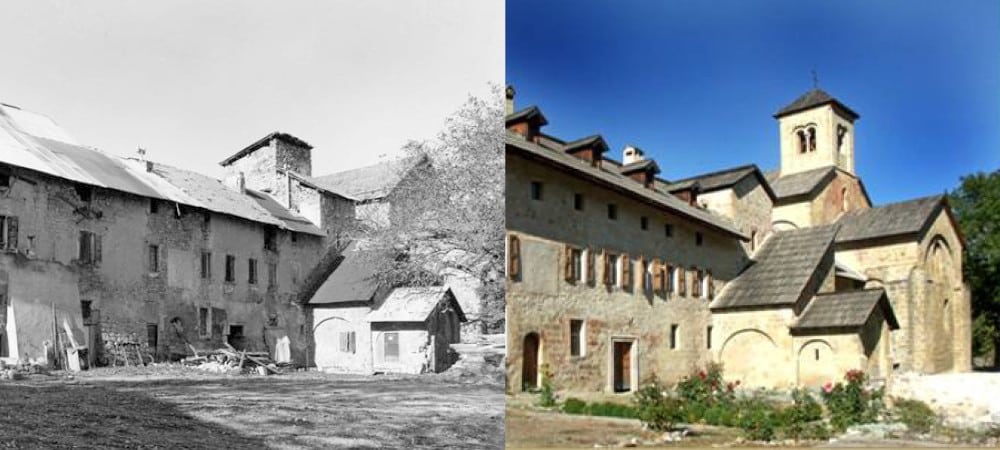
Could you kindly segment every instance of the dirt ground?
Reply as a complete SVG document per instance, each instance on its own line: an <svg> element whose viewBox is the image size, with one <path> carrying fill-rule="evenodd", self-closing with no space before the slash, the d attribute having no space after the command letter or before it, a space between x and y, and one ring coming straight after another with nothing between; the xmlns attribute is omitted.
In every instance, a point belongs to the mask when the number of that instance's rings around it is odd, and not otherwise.
<svg viewBox="0 0 1000 450"><path fill-rule="evenodd" d="M264 448L287 449L310 448L502 448L504 443L504 396L502 383L437 375L409 376L358 376L300 372L276 376L218 375L180 366L96 369L70 377L63 375L32 375L26 380L0 382L0 448Z"/></svg>

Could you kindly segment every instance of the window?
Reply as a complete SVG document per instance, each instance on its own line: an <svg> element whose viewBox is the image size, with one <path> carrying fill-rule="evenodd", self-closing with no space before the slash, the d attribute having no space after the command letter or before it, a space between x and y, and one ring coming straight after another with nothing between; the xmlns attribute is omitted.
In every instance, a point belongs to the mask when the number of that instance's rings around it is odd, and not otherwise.
<svg viewBox="0 0 1000 450"><path fill-rule="evenodd" d="M797 134L799 145L799 152L804 154L807 150L807 139L806 134L804 130L798 130Z"/></svg>
<svg viewBox="0 0 1000 450"><path fill-rule="evenodd" d="M200 337L209 337L211 332L210 325L210 312L209 308L205 307L200 307L198 313L198 331Z"/></svg>
<svg viewBox="0 0 1000 450"><path fill-rule="evenodd" d="M11 185L11 177L10 173L4 172L0 172L0 188L9 188Z"/></svg>
<svg viewBox="0 0 1000 450"><path fill-rule="evenodd" d="M16 250L18 243L18 218L15 216L0 216L0 250Z"/></svg>
<svg viewBox="0 0 1000 450"><path fill-rule="evenodd" d="M621 280L620 284L622 289L631 291L632 287L633 280L632 269L632 261L627 253L621 256Z"/></svg>
<svg viewBox="0 0 1000 450"><path fill-rule="evenodd" d="M158 325L151 323L147 323L147 344L150 350L155 354L158 344Z"/></svg>
<svg viewBox="0 0 1000 450"><path fill-rule="evenodd" d="M642 272L642 287L643 293L648 294L652 293L653 289L653 266L649 260L648 262L644 256L640 258L640 265Z"/></svg>
<svg viewBox="0 0 1000 450"><path fill-rule="evenodd" d="M384 357L385 361L398 361L399 357L399 337L397 332L385 333L385 338Z"/></svg>
<svg viewBox="0 0 1000 450"><path fill-rule="evenodd" d="M665 294L666 289L664 271L664 267L658 259L653 259L651 264L650 270L652 274L651 288L653 292L658 293L661 295Z"/></svg>
<svg viewBox="0 0 1000 450"><path fill-rule="evenodd" d="M257 263L257 259L250 258L248 261L248 284L257 284L258 276Z"/></svg>
<svg viewBox="0 0 1000 450"><path fill-rule="evenodd" d="M701 270L696 267L691 267L692 277L692 296L699 299L702 295L702 274Z"/></svg>
<svg viewBox="0 0 1000 450"><path fill-rule="evenodd" d="M577 194L574 194L574 209L578 211L582 211L584 208L584 202L583 195L579 193L575 193Z"/></svg>
<svg viewBox="0 0 1000 450"><path fill-rule="evenodd" d="M266 250L275 251L277 250L277 231L273 228L266 228L264 236L264 247Z"/></svg>
<svg viewBox="0 0 1000 450"><path fill-rule="evenodd" d="M669 224L665 224L664 229L665 237L672 237L673 235L673 230L672 225L668 223Z"/></svg>
<svg viewBox="0 0 1000 450"><path fill-rule="evenodd" d="M617 206L614 204L608 204L607 206L608 218L611 220L617 220L618 215Z"/></svg>
<svg viewBox="0 0 1000 450"><path fill-rule="evenodd" d="M817 347L817 349L814 349L815 359L817 361L821 360L820 359L820 351Z"/></svg>
<svg viewBox="0 0 1000 450"><path fill-rule="evenodd" d="M570 355L576 357L584 356L585 350L584 321L576 319L570 319Z"/></svg>
<svg viewBox="0 0 1000 450"><path fill-rule="evenodd" d="M520 277L521 264L520 251L520 242L518 236L511 235L508 239L508 245L507 252L508 262L507 273L509 278L514 281L518 281Z"/></svg>
<svg viewBox="0 0 1000 450"><path fill-rule="evenodd" d="M703 239L703 234L700 232L696 232L695 237L696 246L702 246L704 238Z"/></svg>
<svg viewBox="0 0 1000 450"><path fill-rule="evenodd" d="M268 287L272 287L276 286L277 282L277 263L268 263Z"/></svg>
<svg viewBox="0 0 1000 450"><path fill-rule="evenodd" d="M712 273L710 270L706 270L704 274L703 282L704 286L702 291L704 296L709 299L714 299L714 295L715 291Z"/></svg>
<svg viewBox="0 0 1000 450"><path fill-rule="evenodd" d="M583 257L582 250L580 249L567 246L565 250L564 274L566 281L573 283L583 280Z"/></svg>
<svg viewBox="0 0 1000 450"><path fill-rule="evenodd" d="M596 275L595 266L595 253L593 249L588 249L585 254L586 266L585 276L588 284L593 285L595 282Z"/></svg>
<svg viewBox="0 0 1000 450"><path fill-rule="evenodd" d="M150 214L154 214L158 213L159 208L159 204L157 200L153 199L150 199L149 204L149 210Z"/></svg>
<svg viewBox="0 0 1000 450"><path fill-rule="evenodd" d="M839 153L843 150L843 146L847 133L847 128L842 125L837 125L837 149Z"/></svg>
<svg viewBox="0 0 1000 450"><path fill-rule="evenodd" d="M148 272L159 272L159 245L148 245Z"/></svg>
<svg viewBox="0 0 1000 450"><path fill-rule="evenodd" d="M750 234L750 251L754 251L756 247L757 234L757 230L753 229Z"/></svg>
<svg viewBox="0 0 1000 450"><path fill-rule="evenodd" d="M210 226L211 220L211 213L210 213L206 211L204 212L203 213L203 227L207 228Z"/></svg>
<svg viewBox="0 0 1000 450"><path fill-rule="evenodd" d="M92 316L92 301L88 300L81 300L81 314L84 325L90 325Z"/></svg>
<svg viewBox="0 0 1000 450"><path fill-rule="evenodd" d="M816 150L816 131L814 127L810 127L808 130L809 147L809 151L812 152Z"/></svg>
<svg viewBox="0 0 1000 450"><path fill-rule="evenodd" d="M642 230L647 230L648 228L648 218L646 217L640 217L640 226Z"/></svg>
<svg viewBox="0 0 1000 450"><path fill-rule="evenodd" d="M76 193L79 199L84 202L88 202L88 203L92 201L93 190L90 186L80 185L76 185L75 188Z"/></svg>
<svg viewBox="0 0 1000 450"><path fill-rule="evenodd" d="M706 348L711 350L712 346L712 326L708 326L706 329Z"/></svg>
<svg viewBox="0 0 1000 450"><path fill-rule="evenodd" d="M100 262L102 258L101 239L95 233L88 231L80 231L78 245L78 262L82 264L92 264Z"/></svg>
<svg viewBox="0 0 1000 450"><path fill-rule="evenodd" d="M235 257L232 255L226 255L225 274L225 281L231 283L235 282Z"/></svg>
<svg viewBox="0 0 1000 450"><path fill-rule="evenodd" d="M846 212L848 210L849 204L849 200L848 191L847 187L843 187L841 191L842 204L841 207L842 211Z"/></svg>
<svg viewBox="0 0 1000 450"><path fill-rule="evenodd" d="M670 327L670 332L669 341L670 349L678 349L678 332L679 326L676 324L672 324Z"/></svg>
<svg viewBox="0 0 1000 450"><path fill-rule="evenodd" d="M298 234L294 232L289 232L291 242L296 243L298 240Z"/></svg>
<svg viewBox="0 0 1000 450"><path fill-rule="evenodd" d="M618 255L606 252L604 256L604 284L610 287L613 286L617 286L619 282L619 264Z"/></svg>
<svg viewBox="0 0 1000 450"><path fill-rule="evenodd" d="M676 285L677 287L675 269L672 265L664 263L664 272L665 276L664 285L664 294L676 292Z"/></svg>
<svg viewBox="0 0 1000 450"><path fill-rule="evenodd" d="M339 349L341 353L348 353L352 354L356 353L356 333L352 331L348 332L339 332Z"/></svg>
<svg viewBox="0 0 1000 450"><path fill-rule="evenodd" d="M531 184L531 198L534 200L542 200L542 182L532 181Z"/></svg>
<svg viewBox="0 0 1000 450"><path fill-rule="evenodd" d="M687 291L686 274L686 270L682 267L679 266L674 269L676 274L677 280L677 288L676 290L678 294L682 296L686 296Z"/></svg>
<svg viewBox="0 0 1000 450"><path fill-rule="evenodd" d="M211 279L211 252L206 251L202 251L201 256L200 273L202 279Z"/></svg>

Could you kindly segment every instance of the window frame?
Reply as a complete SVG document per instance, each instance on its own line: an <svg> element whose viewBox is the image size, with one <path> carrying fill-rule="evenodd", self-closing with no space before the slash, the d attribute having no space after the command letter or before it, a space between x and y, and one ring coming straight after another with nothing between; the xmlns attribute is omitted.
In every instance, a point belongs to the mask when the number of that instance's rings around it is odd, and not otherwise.
<svg viewBox="0 0 1000 450"><path fill-rule="evenodd" d="M383 360L386 362L398 362L400 357L400 348L399 332L385 332L383 336ZM394 342L395 354L390 355L390 337L394 337Z"/></svg>
<svg viewBox="0 0 1000 450"><path fill-rule="evenodd" d="M537 201L543 201L543 187L542 182L534 180L530 182L530 199Z"/></svg>
<svg viewBox="0 0 1000 450"><path fill-rule="evenodd" d="M160 265L160 246L157 244L147 244L147 271L150 273L159 273L161 268Z"/></svg>
<svg viewBox="0 0 1000 450"><path fill-rule="evenodd" d="M248 258L248 284L253 285L258 284L259 273L258 268L258 260L254 258Z"/></svg>
<svg viewBox="0 0 1000 450"><path fill-rule="evenodd" d="M201 279L207 280L211 280L212 276L211 263L212 255L212 251L203 250L201 251L200 266L200 273Z"/></svg>
<svg viewBox="0 0 1000 450"><path fill-rule="evenodd" d="M234 284L236 280L235 281L236 263L236 256L227 253L225 260L225 273L224 282Z"/></svg>
<svg viewBox="0 0 1000 450"><path fill-rule="evenodd" d="M569 321L569 334L570 356L576 358L582 358L586 356L586 323L584 319L571 318ZM574 323L579 325L575 331L577 332L574 334ZM576 342L574 342L574 335L575 335Z"/></svg>

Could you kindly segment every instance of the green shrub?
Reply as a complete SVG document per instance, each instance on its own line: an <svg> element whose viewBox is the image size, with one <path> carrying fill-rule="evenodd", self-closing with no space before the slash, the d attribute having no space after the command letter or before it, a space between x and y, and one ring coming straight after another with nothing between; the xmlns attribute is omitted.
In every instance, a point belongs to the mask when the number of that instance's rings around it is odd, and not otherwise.
<svg viewBox="0 0 1000 450"><path fill-rule="evenodd" d="M823 387L822 396L830 415L830 422L835 430L842 431L851 425L876 422L885 407L882 399L884 394L882 389L869 390L864 386L867 381L867 375L861 370L850 370L845 375L845 383L839 382L835 385L828 383Z"/></svg>
<svg viewBox="0 0 1000 450"><path fill-rule="evenodd" d="M907 425L910 430L922 433L929 432L933 426L937 423L937 417L933 410L925 403L918 400L900 399L895 402L894 406L890 414L897 420Z"/></svg>
<svg viewBox="0 0 1000 450"><path fill-rule="evenodd" d="M542 407L552 407L556 405L556 400L554 392L554 388L551 380L552 376L547 364L542 364L542 380L538 405Z"/></svg>
<svg viewBox="0 0 1000 450"><path fill-rule="evenodd" d="M767 401L755 396L737 400L736 407L738 411L737 425L744 433L744 437L749 440L764 441L769 441L773 439L775 434L775 427L779 413L779 409Z"/></svg>
<svg viewBox="0 0 1000 450"><path fill-rule="evenodd" d="M586 414L587 403L579 399L575 398L569 398L563 403L562 409L565 413L572 414Z"/></svg>
<svg viewBox="0 0 1000 450"><path fill-rule="evenodd" d="M638 413L632 406L617 403L607 402L601 402L599 403L592 403L587 405L586 414L594 416L616 417L627 418L638 418Z"/></svg>
<svg viewBox="0 0 1000 450"><path fill-rule="evenodd" d="M777 422L785 437L797 440L802 439L814 439L813 435L821 432L816 428L821 427L826 430L825 424L816 422L822 420L822 408L818 401L806 390L795 389L791 392L793 403L780 412Z"/></svg>
<svg viewBox="0 0 1000 450"><path fill-rule="evenodd" d="M664 386L659 383L655 377L634 394L633 403L635 407L636 417L649 428L656 431L666 431L671 429L683 418L683 408L680 400L671 396Z"/></svg>
<svg viewBox="0 0 1000 450"><path fill-rule="evenodd" d="M734 408L735 395L734 391L739 382L726 382L723 377L722 365L712 363L706 368L682 379L675 387L677 397L681 399L684 412L682 417L689 423L703 422L715 425L725 425L732 426L735 422L736 412Z"/></svg>

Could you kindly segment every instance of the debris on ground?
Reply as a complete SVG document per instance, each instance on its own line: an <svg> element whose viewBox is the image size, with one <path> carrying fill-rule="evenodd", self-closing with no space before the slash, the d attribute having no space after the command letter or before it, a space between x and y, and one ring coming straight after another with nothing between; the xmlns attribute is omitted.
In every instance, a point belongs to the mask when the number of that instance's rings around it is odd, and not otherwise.
<svg viewBox="0 0 1000 450"><path fill-rule="evenodd" d="M48 374L48 370L44 367L40 365L28 363L21 363L14 365L8 365L0 360L0 380L21 380L26 378L30 375L43 374L43 375Z"/></svg>
<svg viewBox="0 0 1000 450"><path fill-rule="evenodd" d="M217 373L270 375L283 373L290 365L273 361L267 352L252 352L244 350L239 350L227 345L227 347L209 351L194 351L195 355L183 359L182 364L199 369Z"/></svg>
<svg viewBox="0 0 1000 450"><path fill-rule="evenodd" d="M470 342L466 342L451 345L452 349L458 353L459 358L450 368L441 374L443 377L465 379L475 381L485 381L503 384L506 377L504 360L506 347L504 335L483 335Z"/></svg>

